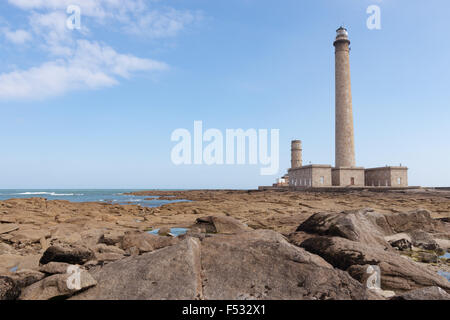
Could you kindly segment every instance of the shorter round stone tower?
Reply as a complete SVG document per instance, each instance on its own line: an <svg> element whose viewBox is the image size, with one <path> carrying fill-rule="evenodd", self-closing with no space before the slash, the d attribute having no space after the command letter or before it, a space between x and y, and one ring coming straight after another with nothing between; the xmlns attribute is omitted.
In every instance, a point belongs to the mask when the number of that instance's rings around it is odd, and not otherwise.
<svg viewBox="0 0 450 320"><path fill-rule="evenodd" d="M302 167L302 142L299 140L293 140L291 144L291 168L293 169Z"/></svg>

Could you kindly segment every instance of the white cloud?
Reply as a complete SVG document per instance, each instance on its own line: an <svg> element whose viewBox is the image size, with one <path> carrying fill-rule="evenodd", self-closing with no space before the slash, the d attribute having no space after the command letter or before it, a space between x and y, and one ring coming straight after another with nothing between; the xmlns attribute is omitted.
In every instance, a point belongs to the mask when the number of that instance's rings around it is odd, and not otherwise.
<svg viewBox="0 0 450 320"><path fill-rule="evenodd" d="M171 7L153 8L153 4L158 3L158 0L56 0L8 0L10 4L24 10L50 11L64 13L69 5L80 5L82 17L86 17L97 18L93 21L104 23L112 19L116 26L117 22L122 25L120 29L135 34L145 35L156 38L171 37L176 35L188 25L203 18L199 12L193 12L186 10L177 10Z"/></svg>
<svg viewBox="0 0 450 320"><path fill-rule="evenodd" d="M23 44L31 40L32 38L31 34L28 31L20 29L13 31L12 31L8 29L2 29L3 33L6 39L16 44Z"/></svg>
<svg viewBox="0 0 450 320"><path fill-rule="evenodd" d="M9 3L23 10L65 10L70 5L77 5L81 7L83 15L99 18L114 17L121 13L137 11L145 9L145 1L141 0L8 0Z"/></svg>
<svg viewBox="0 0 450 320"><path fill-rule="evenodd" d="M0 99L24 99L35 100L60 95L71 91L85 89L95 89L117 85L120 78L128 78L133 72L165 70L168 66L161 62L148 59L143 59L130 55L119 54L112 48L84 40L78 40L77 49L71 58L66 60L62 59L45 63L41 66L25 70L18 70L0 75Z"/></svg>
<svg viewBox="0 0 450 320"><path fill-rule="evenodd" d="M54 11L56 12L44 13L40 13L32 12L29 18L29 21L32 32L40 39L40 46L54 55L69 55L71 54L74 43L72 32L66 26L66 21L67 17L64 12Z"/></svg>

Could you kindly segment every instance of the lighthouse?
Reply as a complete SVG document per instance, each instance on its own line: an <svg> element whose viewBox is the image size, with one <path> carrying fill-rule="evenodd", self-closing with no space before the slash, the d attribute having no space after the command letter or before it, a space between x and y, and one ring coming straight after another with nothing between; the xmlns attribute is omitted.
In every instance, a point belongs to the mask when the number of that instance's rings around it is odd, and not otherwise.
<svg viewBox="0 0 450 320"><path fill-rule="evenodd" d="M355 159L354 130L351 85L350 62L350 42L347 31L344 27L340 27L337 31L336 41L334 41L335 51L335 168L352 168L356 166Z"/></svg>

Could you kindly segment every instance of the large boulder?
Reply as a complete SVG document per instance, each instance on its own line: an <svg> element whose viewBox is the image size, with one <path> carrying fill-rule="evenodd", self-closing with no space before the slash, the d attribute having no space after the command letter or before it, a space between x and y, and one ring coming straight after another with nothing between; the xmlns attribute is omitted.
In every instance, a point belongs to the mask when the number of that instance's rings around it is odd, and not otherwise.
<svg viewBox="0 0 450 320"><path fill-rule="evenodd" d="M216 235L206 238L202 241L196 238L188 237L174 245L138 256L126 258L92 270L92 274L98 285L71 298L73 299L86 300L144 300L167 299L304 299L368 299L367 291L362 284L352 278L345 272L335 269L323 259L289 243L278 233L266 230L260 230L230 235Z"/></svg>
<svg viewBox="0 0 450 320"><path fill-rule="evenodd" d="M340 269L345 270L354 265L378 265L381 270L381 288L385 290L390 290L402 292L429 286L439 286L446 290L450 290L450 283L446 279L416 263L407 258L390 251L387 251L379 247L372 246L342 238L336 237L325 237L321 236L308 239L303 242L300 246L308 251L322 257L331 264Z"/></svg>
<svg viewBox="0 0 450 320"><path fill-rule="evenodd" d="M309 253L302 249L288 243L284 237L274 231L266 230L258 230L232 236L220 235L208 238L202 241L202 263L204 280L203 295L205 299L225 300L246 299L346 299L367 299L367 293L364 287L345 272L335 269L319 257Z"/></svg>
<svg viewBox="0 0 450 320"><path fill-rule="evenodd" d="M82 247L68 248L57 246L50 246L44 253L39 262L42 266L51 262L58 262L71 264L76 265L81 265L91 260L95 257L93 252L86 248Z"/></svg>
<svg viewBox="0 0 450 320"><path fill-rule="evenodd" d="M425 210L415 210L415 211L386 214L376 213L373 209L368 208L364 209L346 211L338 213L334 212L324 212L315 214L300 225L296 230L323 236L333 236L345 238L349 240L356 241L370 245L380 245L390 249L389 242L394 242L401 239L412 240L413 245L421 247L428 247L434 251L438 246L429 233L435 233L437 236L439 233L450 234L450 225L438 220L432 219L429 211ZM404 248L407 243L396 243Z"/></svg>
<svg viewBox="0 0 450 320"><path fill-rule="evenodd" d="M252 229L245 224L233 218L225 216L208 216L210 217L205 217L197 219L196 224L191 228L196 229L200 229L201 232L212 233L230 234L234 234L242 232L251 231Z"/></svg>
<svg viewBox="0 0 450 320"><path fill-rule="evenodd" d="M132 233L128 233L124 235L122 241L121 246L123 250L128 250L132 248L137 248L141 254L154 251L168 246L171 246L178 242L178 239L170 237L163 237L146 233L138 232L134 232Z"/></svg>
<svg viewBox="0 0 450 320"><path fill-rule="evenodd" d="M14 280L8 277L0 276L0 301L5 301L16 300L17 298L20 294L20 289L17 285Z"/></svg>
<svg viewBox="0 0 450 320"><path fill-rule="evenodd" d="M422 230L428 232L435 233L442 232L446 233L450 233L450 224L444 222L431 217L431 213L427 210L421 209L408 212L403 212L393 213L385 215L386 222L388 224L392 234L405 232L408 233L412 231L418 230Z"/></svg>
<svg viewBox="0 0 450 320"><path fill-rule="evenodd" d="M106 265L102 268L93 270L92 275L98 283L95 287L77 295L71 298L77 300L149 300L172 299L192 300L200 297L201 289L200 242L196 239L189 238L176 245L167 247L163 249L138 256L126 258Z"/></svg>
<svg viewBox="0 0 450 320"><path fill-rule="evenodd" d="M351 240L373 245L379 245L385 247L390 247L388 243L384 238L386 232L389 232L389 226L386 225L385 216L379 213L375 213L373 209L368 208L359 210L346 211L338 213L334 212L323 212L314 214L304 222L297 228L297 232L301 231L319 235L342 237Z"/></svg>
<svg viewBox="0 0 450 320"><path fill-rule="evenodd" d="M429 250L433 251L440 250L440 248L438 244L434 239L434 237L430 234L424 231L420 230L414 230L409 233L409 234L412 240L412 245L416 247L421 248L425 250Z"/></svg>

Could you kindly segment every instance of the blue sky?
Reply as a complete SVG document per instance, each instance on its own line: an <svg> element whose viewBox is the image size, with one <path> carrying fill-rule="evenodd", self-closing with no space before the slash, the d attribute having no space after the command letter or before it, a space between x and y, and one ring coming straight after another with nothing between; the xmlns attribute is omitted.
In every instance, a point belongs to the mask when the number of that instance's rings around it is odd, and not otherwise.
<svg viewBox="0 0 450 320"><path fill-rule="evenodd" d="M333 0L309 1L287 0L278 1L260 0L170 0L151 1L129 0L7 0L0 3L0 101L1 127L0 188L250 188L270 184L289 167L291 139L303 139L304 162L334 164L334 49L332 45L336 28L343 23L347 26L352 43L351 60L357 165L367 167L404 164L410 168L410 185L450 186L450 89L449 2L444 0L425 1ZM260 165L210 166L174 166L169 155L176 144L169 139L176 128L193 129L194 120L201 120L205 129L280 129L280 172L274 176L260 176ZM65 25L69 3L81 6L81 30L69 30ZM375 4L381 8L381 30L368 30L366 7Z"/></svg>

